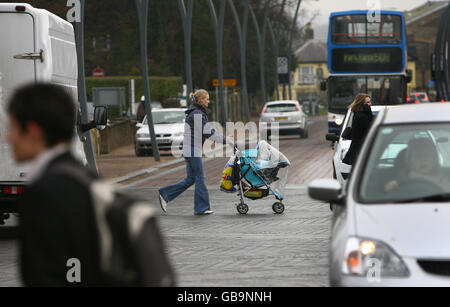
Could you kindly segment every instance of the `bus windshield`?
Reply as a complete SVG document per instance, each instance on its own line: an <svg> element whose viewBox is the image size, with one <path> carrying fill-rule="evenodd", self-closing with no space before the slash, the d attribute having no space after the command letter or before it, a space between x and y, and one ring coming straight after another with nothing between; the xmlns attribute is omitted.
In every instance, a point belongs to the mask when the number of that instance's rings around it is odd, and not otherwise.
<svg viewBox="0 0 450 307"><path fill-rule="evenodd" d="M404 103L405 94L403 89L406 89L405 76L369 76L329 77L329 90L330 96L328 109L330 113L345 114L348 107L358 93L366 93L371 96L372 105L394 105Z"/></svg>
<svg viewBox="0 0 450 307"><path fill-rule="evenodd" d="M368 22L370 21L367 15L345 15L332 17L332 44L401 44L401 28L402 24L400 15L382 14L378 18L373 16L374 22Z"/></svg>

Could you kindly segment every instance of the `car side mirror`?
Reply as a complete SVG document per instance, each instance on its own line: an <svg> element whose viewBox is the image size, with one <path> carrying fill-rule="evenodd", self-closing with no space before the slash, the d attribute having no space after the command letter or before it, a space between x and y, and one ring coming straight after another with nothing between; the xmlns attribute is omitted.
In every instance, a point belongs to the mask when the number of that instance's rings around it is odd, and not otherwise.
<svg viewBox="0 0 450 307"><path fill-rule="evenodd" d="M413 77L413 73L412 70L408 69L406 71L406 82L409 83L411 82Z"/></svg>
<svg viewBox="0 0 450 307"><path fill-rule="evenodd" d="M339 140L339 135L338 135L334 133L329 133L327 134L326 135L326 140L336 142L340 141Z"/></svg>
<svg viewBox="0 0 450 307"><path fill-rule="evenodd" d="M338 180L330 179L315 179L312 183L308 185L308 193L311 198L321 201L333 203L339 205L344 205L344 198L342 192L342 187Z"/></svg>

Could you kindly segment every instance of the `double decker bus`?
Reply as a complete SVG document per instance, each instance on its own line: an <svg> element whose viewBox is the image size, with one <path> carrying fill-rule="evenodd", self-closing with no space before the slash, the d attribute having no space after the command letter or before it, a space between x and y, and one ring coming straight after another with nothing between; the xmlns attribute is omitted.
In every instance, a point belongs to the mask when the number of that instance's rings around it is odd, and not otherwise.
<svg viewBox="0 0 450 307"><path fill-rule="evenodd" d="M328 90L328 133L339 133L339 127L350 104L358 93L368 93L371 97L372 105L392 105L406 103L407 84L410 80L410 76L407 70L407 55L406 38L404 17L402 12L380 10L375 12L367 10L353 10L330 13L328 41L328 62L329 76L326 82L321 83L321 90Z"/></svg>

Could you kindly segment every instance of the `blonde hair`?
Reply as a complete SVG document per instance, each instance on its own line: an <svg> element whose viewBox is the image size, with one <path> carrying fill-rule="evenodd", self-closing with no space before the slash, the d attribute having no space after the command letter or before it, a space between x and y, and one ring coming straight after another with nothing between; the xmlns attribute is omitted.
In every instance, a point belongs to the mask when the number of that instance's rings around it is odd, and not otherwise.
<svg viewBox="0 0 450 307"><path fill-rule="evenodd" d="M189 96L190 101L194 103L198 103L200 99L205 98L208 94L208 92L207 91L203 89L198 89L200 90L195 91L195 93L190 93Z"/></svg>
<svg viewBox="0 0 450 307"><path fill-rule="evenodd" d="M350 105L349 108L354 112L359 112L363 110L363 106L365 102L365 98L367 97L371 98L370 97L368 94L362 93L358 93L360 94L357 94L354 100Z"/></svg>

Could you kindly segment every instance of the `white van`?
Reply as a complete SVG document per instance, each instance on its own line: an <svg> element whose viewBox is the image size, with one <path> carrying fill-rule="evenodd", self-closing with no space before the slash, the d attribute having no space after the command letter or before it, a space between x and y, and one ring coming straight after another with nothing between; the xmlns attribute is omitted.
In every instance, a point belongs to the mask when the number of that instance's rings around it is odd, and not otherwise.
<svg viewBox="0 0 450 307"><path fill-rule="evenodd" d="M50 82L64 87L73 94L74 100L77 101L77 58L74 31L73 27L70 23L43 9L37 9L28 4L16 3L0 3L0 226L10 213L17 213L17 200L23 189L27 171L27 165L16 165L12 156L10 147L6 141L5 134L8 128L8 117L6 113L6 103L16 88L29 82ZM83 145L76 136L73 143L73 153L87 165Z"/></svg>

